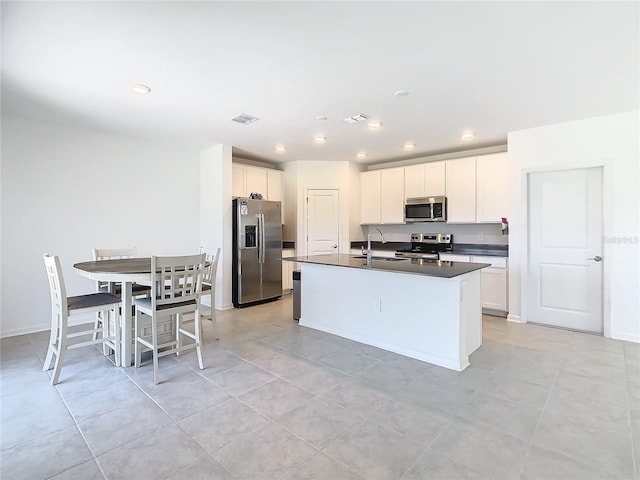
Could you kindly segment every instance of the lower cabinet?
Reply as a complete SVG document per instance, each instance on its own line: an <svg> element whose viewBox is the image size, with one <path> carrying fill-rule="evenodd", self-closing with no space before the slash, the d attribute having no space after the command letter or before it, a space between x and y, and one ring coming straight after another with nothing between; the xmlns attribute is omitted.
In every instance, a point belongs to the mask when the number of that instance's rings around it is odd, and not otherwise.
<svg viewBox="0 0 640 480"><path fill-rule="evenodd" d="M481 270L481 302L484 313L493 313L501 315L508 313L508 279L507 258L503 257L483 256L475 256L452 254L440 254L440 260L480 263L488 263L492 266Z"/></svg>
<svg viewBox="0 0 640 480"><path fill-rule="evenodd" d="M292 278L293 272L296 268L297 263L286 261L282 261L282 287L283 293L291 293L293 286L293 282ZM295 256L295 249L282 249L282 256L283 258Z"/></svg>

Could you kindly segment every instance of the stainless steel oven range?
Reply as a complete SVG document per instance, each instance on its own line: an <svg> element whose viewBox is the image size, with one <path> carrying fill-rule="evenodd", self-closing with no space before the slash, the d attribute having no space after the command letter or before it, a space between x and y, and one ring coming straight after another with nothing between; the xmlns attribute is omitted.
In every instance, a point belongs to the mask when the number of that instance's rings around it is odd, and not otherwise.
<svg viewBox="0 0 640 480"><path fill-rule="evenodd" d="M396 250L395 257L410 258L439 259L439 252L448 252L452 251L453 238L453 234L433 234L415 233L411 235L411 248L404 250Z"/></svg>

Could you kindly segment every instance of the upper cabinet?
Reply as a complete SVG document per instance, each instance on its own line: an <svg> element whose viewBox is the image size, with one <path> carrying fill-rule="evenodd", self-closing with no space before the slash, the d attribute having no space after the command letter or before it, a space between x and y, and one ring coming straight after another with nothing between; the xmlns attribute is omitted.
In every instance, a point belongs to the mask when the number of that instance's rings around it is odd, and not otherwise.
<svg viewBox="0 0 640 480"><path fill-rule="evenodd" d="M389 169L361 172L360 176L361 184L361 224L404 224L404 168L393 168Z"/></svg>
<svg viewBox="0 0 640 480"><path fill-rule="evenodd" d="M432 162L405 167L404 180L404 194L405 198L415 198L433 196L444 196L446 191L446 175L445 162Z"/></svg>
<svg viewBox="0 0 640 480"><path fill-rule="evenodd" d="M268 182L267 170L262 168L245 167L245 176L246 180L245 187L245 193L247 197L252 193L259 193L263 195L263 198L268 200L268 189L267 180Z"/></svg>
<svg viewBox="0 0 640 480"><path fill-rule="evenodd" d="M446 195L446 165L444 161L425 164L425 196L442 196Z"/></svg>
<svg viewBox="0 0 640 480"><path fill-rule="evenodd" d="M360 173L361 213L361 224L380 224L380 201L381 195L380 170L374 171L366 171Z"/></svg>
<svg viewBox="0 0 640 480"><path fill-rule="evenodd" d="M502 217L507 217L508 197L508 175L507 152L447 161L446 166L448 212L447 223L500 223Z"/></svg>
<svg viewBox="0 0 640 480"><path fill-rule="evenodd" d="M247 197L252 193L258 193L262 194L264 200L278 201L283 202L284 198L283 191L283 187L282 172L278 170L255 167L237 163L232 163L232 197ZM284 205L281 205L282 220L284 224Z"/></svg>
<svg viewBox="0 0 640 480"><path fill-rule="evenodd" d="M232 197L246 197L246 187L245 189L246 181L246 168L244 165L232 164Z"/></svg>
<svg viewBox="0 0 640 480"><path fill-rule="evenodd" d="M507 152L412 165L404 167L367 171L361 173L361 224L404 224L404 199L447 195L447 223L500 223L502 217L507 217L508 197L508 173Z"/></svg>
<svg viewBox="0 0 640 480"><path fill-rule="evenodd" d="M247 197L252 193L258 193L262 194L265 200L270 200L281 201L283 197L282 190L282 171L256 167L236 163L232 163L232 196L237 197Z"/></svg>
<svg viewBox="0 0 640 480"><path fill-rule="evenodd" d="M484 223L499 223L502 217L507 217L508 197L508 167L507 152L480 156L476 157L476 179L477 183L476 202L476 221Z"/></svg>
<svg viewBox="0 0 640 480"><path fill-rule="evenodd" d="M404 188L404 168L394 168L381 170L380 186L381 184L380 207L380 220L382 224L400 224L404 223L404 205L405 201Z"/></svg>
<svg viewBox="0 0 640 480"><path fill-rule="evenodd" d="M476 223L476 158L474 157L451 160L446 160L446 182L447 204L447 223Z"/></svg>

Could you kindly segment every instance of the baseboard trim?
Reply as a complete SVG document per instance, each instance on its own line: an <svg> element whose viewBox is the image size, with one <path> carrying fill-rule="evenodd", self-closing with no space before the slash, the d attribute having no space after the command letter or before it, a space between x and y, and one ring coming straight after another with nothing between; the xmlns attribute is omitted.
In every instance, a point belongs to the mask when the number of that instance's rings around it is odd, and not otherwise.
<svg viewBox="0 0 640 480"><path fill-rule="evenodd" d="M50 329L50 323L44 324L36 325L24 328L19 328L3 331L0 338L7 338L17 336L24 335L46 331Z"/></svg>
<svg viewBox="0 0 640 480"><path fill-rule="evenodd" d="M630 342L635 343L640 343L640 338L639 336L622 333L612 333L611 336L612 339L621 340Z"/></svg>
<svg viewBox="0 0 640 480"><path fill-rule="evenodd" d="M504 311L484 308L483 307L482 312L483 315L487 315L499 317L506 318L508 317L508 313Z"/></svg>
<svg viewBox="0 0 640 480"><path fill-rule="evenodd" d="M522 320L520 315L508 314L507 317L507 321L517 323L527 323Z"/></svg>

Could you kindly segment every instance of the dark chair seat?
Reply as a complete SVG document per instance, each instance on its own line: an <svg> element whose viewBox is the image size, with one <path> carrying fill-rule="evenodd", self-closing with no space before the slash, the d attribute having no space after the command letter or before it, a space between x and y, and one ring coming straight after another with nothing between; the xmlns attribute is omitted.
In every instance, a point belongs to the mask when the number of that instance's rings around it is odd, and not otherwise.
<svg viewBox="0 0 640 480"><path fill-rule="evenodd" d="M106 305L118 304L122 301L120 298L109 293L94 293L84 295L68 297L67 300L68 310L77 310L96 307Z"/></svg>
<svg viewBox="0 0 640 480"><path fill-rule="evenodd" d="M159 305L156 310L162 310L179 307L184 307L188 306L193 305L195 310L196 301L192 300L187 301L163 305ZM143 308L151 310L151 297L146 298L134 299L134 305Z"/></svg>
<svg viewBox="0 0 640 480"><path fill-rule="evenodd" d="M149 286L133 283L132 286L132 295L137 296L149 293L151 291L151 287ZM115 285L115 290L114 294L120 296L121 296L121 292L122 288L120 283ZM108 286L102 286L100 291L108 292Z"/></svg>

